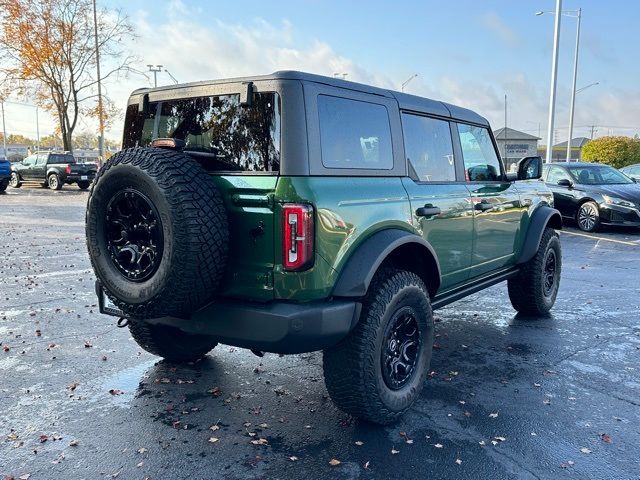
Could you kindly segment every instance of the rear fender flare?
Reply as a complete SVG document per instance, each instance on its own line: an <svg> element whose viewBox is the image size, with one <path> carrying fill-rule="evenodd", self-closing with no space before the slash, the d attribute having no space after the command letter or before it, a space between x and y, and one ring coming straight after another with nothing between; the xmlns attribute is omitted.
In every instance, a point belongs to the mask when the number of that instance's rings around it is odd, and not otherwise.
<svg viewBox="0 0 640 480"><path fill-rule="evenodd" d="M363 242L351 256L342 269L333 292L333 296L342 297L361 297L365 295L373 277L383 262L400 249L410 246L422 251L428 260L431 270L430 272L423 272L429 277L429 281L424 281L432 298L440 285L441 272L439 263L435 251L431 245L421 237L416 234L397 229L387 229L373 234Z"/></svg>

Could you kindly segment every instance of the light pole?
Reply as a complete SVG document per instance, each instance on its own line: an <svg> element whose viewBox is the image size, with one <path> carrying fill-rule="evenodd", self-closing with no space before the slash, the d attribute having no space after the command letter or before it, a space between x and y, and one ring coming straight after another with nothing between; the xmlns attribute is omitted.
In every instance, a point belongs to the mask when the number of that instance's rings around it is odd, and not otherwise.
<svg viewBox="0 0 640 480"><path fill-rule="evenodd" d="M405 87L415 78L419 76L417 75L419 74L415 73L406 80L406 81L401 84L401 91L404 92Z"/></svg>
<svg viewBox="0 0 640 480"><path fill-rule="evenodd" d="M155 65L148 64L147 67L148 67L150 72L153 72L154 76L154 87L157 87L157 73L161 72L162 70L163 65Z"/></svg>
<svg viewBox="0 0 640 480"><path fill-rule="evenodd" d="M176 84L178 84L179 83L177 79L166 69L164 70L175 83Z"/></svg>
<svg viewBox="0 0 640 480"><path fill-rule="evenodd" d="M99 48L97 18L96 0L93 0L94 27L95 49L96 58L97 78L98 100L99 131L99 153L100 161L102 161L104 152L104 114L102 97L101 92L101 80L100 67Z"/></svg>
<svg viewBox="0 0 640 480"><path fill-rule="evenodd" d="M575 104L576 88L579 51L579 47L581 24L581 14L582 16L581 7L577 10L569 10L561 11L559 14L570 17L577 18L577 25L574 61L572 83L572 94L570 106L570 113L567 145L566 162L570 161L571 145L573 130ZM550 14L554 14L554 12L543 12L541 11L536 13L536 15Z"/></svg>
<svg viewBox="0 0 640 480"><path fill-rule="evenodd" d="M554 42L552 60L551 85L550 87L549 110L549 114L547 136L547 146L545 163L550 163L552 159L552 151L555 107L555 103L557 80L558 55L560 35L561 15L562 0L556 0L556 4L554 34ZM537 12L536 15L541 15L545 12Z"/></svg>

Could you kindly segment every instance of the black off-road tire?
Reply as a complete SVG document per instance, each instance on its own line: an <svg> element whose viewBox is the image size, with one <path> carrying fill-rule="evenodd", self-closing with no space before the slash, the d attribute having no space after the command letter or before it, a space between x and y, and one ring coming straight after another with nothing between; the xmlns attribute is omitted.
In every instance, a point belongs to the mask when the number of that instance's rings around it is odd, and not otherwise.
<svg viewBox="0 0 640 480"><path fill-rule="evenodd" d="M10 178L9 185L13 188L20 188L22 184L22 180L20 178L19 174L15 172L12 172Z"/></svg>
<svg viewBox="0 0 640 480"><path fill-rule="evenodd" d="M48 175L47 179L48 185L51 190L59 190L62 188L63 184L60 179L60 178L57 174L53 173L52 173Z"/></svg>
<svg viewBox="0 0 640 480"><path fill-rule="evenodd" d="M547 227L544 232L536 255L523 265L518 275L508 280L508 293L513 308L522 314L536 316L543 316L549 313L555 302L560 284L562 262L559 236L555 230ZM550 274L547 270L551 256L553 256L555 265L553 273L553 283L550 289L545 284L545 280L550 278Z"/></svg>
<svg viewBox="0 0 640 480"><path fill-rule="evenodd" d="M148 352L161 357L167 360L178 363L183 362L191 362L199 360L215 347L218 344L208 336L185 333L175 328L162 325L153 325L141 320L131 320L128 326L132 336L139 346Z"/></svg>
<svg viewBox="0 0 640 480"><path fill-rule="evenodd" d="M427 290L422 280L415 273L390 269L382 269L375 276L364 299L359 322L352 332L337 345L324 351L323 362L325 383L330 396L338 408L351 415L377 424L388 424L394 422L409 409L421 392L428 372L432 353L434 329L432 311ZM385 345L386 332L395 316L408 308L415 315L420 337L420 341L412 374L407 377L407 383L396 389L391 388L383 373L383 349Z"/></svg>
<svg viewBox="0 0 640 480"><path fill-rule="evenodd" d="M0 181L0 192L5 192L9 184L9 179L5 179L7 180Z"/></svg>
<svg viewBox="0 0 640 480"><path fill-rule="evenodd" d="M154 148L134 148L124 150L112 156L98 172L89 196L86 217L86 234L91 263L97 276L114 304L130 318L187 317L214 297L226 266L229 241L229 230L226 212L222 197L211 178L194 159L180 152ZM157 223L164 239L162 251L156 256L159 260L152 275L140 281L128 278L116 265L112 259L107 238L107 208L110 200L132 189L143 194L159 216Z"/></svg>
<svg viewBox="0 0 640 480"><path fill-rule="evenodd" d="M596 232L600 226L601 221L600 220L599 208L597 203L593 201L587 201L580 205L576 214L576 223L580 229L586 232Z"/></svg>
<svg viewBox="0 0 640 480"><path fill-rule="evenodd" d="M77 185L80 188L78 189L84 190L88 189L90 185L90 182L88 181L79 181L78 180Z"/></svg>

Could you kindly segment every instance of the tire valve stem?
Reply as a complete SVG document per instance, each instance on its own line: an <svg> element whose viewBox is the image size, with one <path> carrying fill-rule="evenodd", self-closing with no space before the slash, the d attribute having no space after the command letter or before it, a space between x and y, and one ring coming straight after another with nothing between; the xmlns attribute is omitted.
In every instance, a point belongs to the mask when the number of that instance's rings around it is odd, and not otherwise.
<svg viewBox="0 0 640 480"><path fill-rule="evenodd" d="M128 326L129 322L129 320L128 319L124 317L120 317L118 321L117 322L117 327L120 328L124 328Z"/></svg>

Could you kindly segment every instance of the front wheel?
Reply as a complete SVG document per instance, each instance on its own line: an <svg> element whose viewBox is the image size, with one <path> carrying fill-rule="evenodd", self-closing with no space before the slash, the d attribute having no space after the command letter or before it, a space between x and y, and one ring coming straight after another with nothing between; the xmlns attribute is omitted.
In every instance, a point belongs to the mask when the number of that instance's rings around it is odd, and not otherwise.
<svg viewBox="0 0 640 480"><path fill-rule="evenodd" d="M193 334L189 334L175 328L163 325L153 325L141 320L130 320L128 326L132 336L139 346L148 352L173 362L183 362L196 361L202 358L218 344L208 336Z"/></svg>
<svg viewBox="0 0 640 480"><path fill-rule="evenodd" d="M13 188L17 188L21 187L22 183L20 178L18 174L16 172L12 172L10 178L9 185Z"/></svg>
<svg viewBox="0 0 640 480"><path fill-rule="evenodd" d="M326 387L335 405L348 414L379 424L388 424L396 420L409 409L419 395L428 372L433 346L433 316L428 293L422 280L414 273L399 270L383 269L376 274L365 298L359 322L352 332L337 345L324 351L323 364Z"/></svg>
<svg viewBox="0 0 640 480"><path fill-rule="evenodd" d="M555 302L559 287L562 263L560 242L557 232L551 228L546 228L544 232L536 255L523 265L518 275L508 280L508 292L513 308L523 314L539 316L548 314Z"/></svg>
<svg viewBox="0 0 640 480"><path fill-rule="evenodd" d="M62 187L62 183L58 175L56 174L50 174L47 179L48 181L49 188L53 190L60 190Z"/></svg>
<svg viewBox="0 0 640 480"><path fill-rule="evenodd" d="M576 218L577 223L580 229L586 232L593 232L597 230L600 224L600 218L598 206L594 201L587 201L580 206L577 213Z"/></svg>

